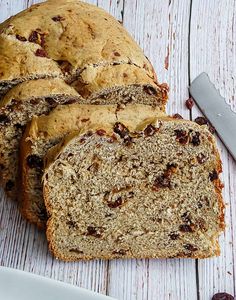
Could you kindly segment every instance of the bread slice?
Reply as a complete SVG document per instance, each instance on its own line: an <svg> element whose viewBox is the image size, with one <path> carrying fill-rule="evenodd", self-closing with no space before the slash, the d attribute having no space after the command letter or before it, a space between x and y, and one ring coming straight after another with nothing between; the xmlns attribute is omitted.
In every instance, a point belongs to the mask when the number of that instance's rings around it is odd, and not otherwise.
<svg viewBox="0 0 236 300"><path fill-rule="evenodd" d="M145 122L138 126L125 125L118 121L113 127L97 125L97 129L83 130L76 134L69 135L59 144L50 149L46 157L46 169L43 177L44 197L49 218L47 225L47 236L51 250L56 257L63 260L72 261L83 259L142 258L171 258L175 257L192 258L203 258L219 255L218 236L224 228L224 206L221 194L222 185L219 178L221 163L214 138L205 126L200 126L194 122L161 117L151 123Z"/></svg>
<svg viewBox="0 0 236 300"><path fill-rule="evenodd" d="M130 64L117 64L119 65L103 66L94 67L92 66L87 67L71 84L84 98L90 100L87 102L94 104L112 104L121 103L119 104L136 103L145 104L154 106L158 106L160 110L165 111L165 106L167 99L168 86L165 84L158 84L151 78L147 74L145 70L134 65Z"/></svg>
<svg viewBox="0 0 236 300"><path fill-rule="evenodd" d="M48 80L44 79L40 79L22 83L11 89L3 98L0 103L0 171L1 183L8 195L9 196L14 198L16 190L16 182L18 170L18 153L19 143L24 129L27 122L35 115L47 114L51 110L59 104L63 104L76 102L80 102L82 98L74 89L69 86L61 79L52 79Z"/></svg>
<svg viewBox="0 0 236 300"><path fill-rule="evenodd" d="M34 5L3 22L0 26L0 60L1 64L0 81L0 89L4 92L13 84L34 78L45 77L63 76L69 80L76 77L88 66L107 66L117 64L132 64L146 71L148 76L156 81L156 75L151 64L145 56L142 50L119 22L102 9L90 4L74 0L51 0ZM9 73L9 62L11 67Z"/></svg>
<svg viewBox="0 0 236 300"><path fill-rule="evenodd" d="M24 217L31 222L36 224L40 228L45 228L47 218L46 209L44 204L42 190L43 160L44 156L49 148L57 143L67 134L72 131L78 130L86 127L91 128L99 124L109 126L116 123L117 119L122 120L126 125L132 123L137 124L142 120L152 119L161 114L158 108L154 108L146 105L128 105L122 108L120 105L91 105L71 104L64 106L59 106L46 116L34 117L27 127L21 141L20 162L21 191L22 195L21 207L21 211Z"/></svg>

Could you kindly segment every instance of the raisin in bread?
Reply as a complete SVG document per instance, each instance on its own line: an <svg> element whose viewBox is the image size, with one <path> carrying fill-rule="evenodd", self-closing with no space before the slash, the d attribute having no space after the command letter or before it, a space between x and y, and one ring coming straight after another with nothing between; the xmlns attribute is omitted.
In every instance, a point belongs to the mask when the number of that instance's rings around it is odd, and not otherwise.
<svg viewBox="0 0 236 300"><path fill-rule="evenodd" d="M50 249L57 258L69 261L100 258L108 259L117 258L164 258L180 257L203 258L219 255L218 236L224 228L224 206L221 194L222 185L218 177L221 170L221 162L214 138L205 126L200 126L194 122L167 118L158 118L150 124L144 122L138 126L125 126L120 122L115 123L113 127L98 125L97 130L82 130L78 133L67 136L62 142L49 150L46 157L46 169L43 177L44 197L49 219L47 226L47 235Z"/></svg>
<svg viewBox="0 0 236 300"><path fill-rule="evenodd" d="M11 89L3 98L0 103L0 171L1 183L8 195L9 196L14 198L16 190L16 182L18 170L18 153L19 143L24 129L27 122L35 115L47 114L51 110L59 104L64 104L76 102L80 102L82 98L73 88L69 86L61 79L39 79L19 84Z"/></svg>
<svg viewBox="0 0 236 300"><path fill-rule="evenodd" d="M152 66L143 53L141 49L120 23L104 10L93 5L75 0L51 0L34 5L3 22L0 26L0 36L2 43L0 50L1 63L0 84L2 93L18 82L35 78L60 76L72 82L81 72L89 66L107 66L121 64L131 64L145 71L147 75L155 81L156 76Z"/></svg>
<svg viewBox="0 0 236 300"><path fill-rule="evenodd" d="M40 228L45 228L47 219L46 209L44 204L42 190L43 159L48 149L57 143L67 134L72 131L78 130L85 127L92 128L100 123L107 126L116 123L117 119L121 120L126 126L130 124L138 124L141 120L146 121L154 118L161 113L158 108L154 108L146 105L128 105L122 108L117 105L87 105L73 104L69 105L56 107L48 116L33 117L32 121L27 126L21 142L20 161L20 181L22 197L21 206L21 211L24 217L31 222L36 224Z"/></svg>

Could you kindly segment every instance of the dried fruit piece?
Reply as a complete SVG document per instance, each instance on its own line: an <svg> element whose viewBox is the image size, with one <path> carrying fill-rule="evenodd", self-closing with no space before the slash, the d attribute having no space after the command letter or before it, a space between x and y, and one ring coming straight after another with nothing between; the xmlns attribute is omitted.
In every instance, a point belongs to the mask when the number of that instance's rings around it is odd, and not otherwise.
<svg viewBox="0 0 236 300"><path fill-rule="evenodd" d="M145 90L143 91L150 95L157 95L157 92L155 88L151 86L144 86L143 90Z"/></svg>
<svg viewBox="0 0 236 300"><path fill-rule="evenodd" d="M42 158L41 158L37 155L34 154L27 157L27 165L31 168L38 168L42 169L43 167L43 162Z"/></svg>
<svg viewBox="0 0 236 300"><path fill-rule="evenodd" d="M122 205L123 202L121 197L119 197L113 202L108 202L108 207L112 208L116 208Z"/></svg>
<svg viewBox="0 0 236 300"><path fill-rule="evenodd" d="M193 232L193 230L191 226L186 224L183 224L179 226L179 230L182 232Z"/></svg>
<svg viewBox="0 0 236 300"><path fill-rule="evenodd" d="M202 153L201 153L197 156L197 160L199 164L202 164L206 162L207 161L207 157Z"/></svg>
<svg viewBox="0 0 236 300"><path fill-rule="evenodd" d="M118 134L121 138L124 138L129 135L129 131L122 123L118 122L116 124L115 122L114 128L114 132Z"/></svg>
<svg viewBox="0 0 236 300"><path fill-rule="evenodd" d="M23 42L27 41L27 39L25 37L21 36L18 34L16 34L16 39L17 39Z"/></svg>
<svg viewBox="0 0 236 300"><path fill-rule="evenodd" d="M62 104L64 105L76 103L78 101L75 99L70 99L66 101Z"/></svg>
<svg viewBox="0 0 236 300"><path fill-rule="evenodd" d="M87 227L87 231L86 235L89 235L97 238L101 238L103 229L101 227L97 227L89 226Z"/></svg>
<svg viewBox="0 0 236 300"><path fill-rule="evenodd" d="M185 249L193 252L198 250L194 245L190 244L185 244L184 247Z"/></svg>
<svg viewBox="0 0 236 300"><path fill-rule="evenodd" d="M5 125L10 122L10 120L8 116L4 114L1 114L0 117L0 123Z"/></svg>
<svg viewBox="0 0 236 300"><path fill-rule="evenodd" d="M72 71L73 67L71 63L69 61L65 60L57 60L57 62L61 70L64 74L70 74Z"/></svg>
<svg viewBox="0 0 236 300"><path fill-rule="evenodd" d="M54 99L50 97L46 97L45 100L48 104L54 107L59 103Z"/></svg>
<svg viewBox="0 0 236 300"><path fill-rule="evenodd" d="M165 177L164 174L159 176L155 179L153 186L154 190L158 190L159 188L163 188L167 187L170 188L170 179L169 177Z"/></svg>
<svg viewBox="0 0 236 300"><path fill-rule="evenodd" d="M199 146L200 144L200 134L201 133L197 132L192 136L191 141L191 143L195 146Z"/></svg>
<svg viewBox="0 0 236 300"><path fill-rule="evenodd" d="M194 105L194 102L192 98L190 98L186 100L185 103L186 106L190 111Z"/></svg>
<svg viewBox="0 0 236 300"><path fill-rule="evenodd" d="M172 117L176 119L183 119L183 117L179 114L177 113L172 116Z"/></svg>
<svg viewBox="0 0 236 300"><path fill-rule="evenodd" d="M234 300L235 298L231 295L227 293L223 292L224 293L219 293L215 294L212 298L212 300Z"/></svg>
<svg viewBox="0 0 236 300"><path fill-rule="evenodd" d="M192 224L191 223L190 213L189 212L185 212L181 217L181 219L182 219L184 223L188 224Z"/></svg>
<svg viewBox="0 0 236 300"><path fill-rule="evenodd" d="M47 52L43 49L37 49L35 53L36 56L41 57L47 57Z"/></svg>
<svg viewBox="0 0 236 300"><path fill-rule="evenodd" d="M65 20L65 18L59 15L52 17L52 20L55 22L57 22Z"/></svg>
<svg viewBox="0 0 236 300"><path fill-rule="evenodd" d="M215 127L210 123L208 121L208 128L211 133L214 134L216 131Z"/></svg>
<svg viewBox="0 0 236 300"><path fill-rule="evenodd" d="M214 126L212 126L212 124L204 117L197 117L195 120L196 123L200 125L207 125L209 130L213 135L215 132L216 131Z"/></svg>
<svg viewBox="0 0 236 300"><path fill-rule="evenodd" d="M127 253L127 250L121 249L119 250L115 250L111 253L113 254L124 255Z"/></svg>
<svg viewBox="0 0 236 300"><path fill-rule="evenodd" d="M145 129L144 131L144 135L147 136L151 136L155 134L156 130L156 129L153 125L149 124Z"/></svg>
<svg viewBox="0 0 236 300"><path fill-rule="evenodd" d="M216 170L213 170L210 174L209 172L209 177L211 181L213 181L217 179L218 179L218 174Z"/></svg>
<svg viewBox="0 0 236 300"><path fill-rule="evenodd" d="M69 250L69 252L73 252L78 254L82 254L85 253L78 248L73 248Z"/></svg>
<svg viewBox="0 0 236 300"><path fill-rule="evenodd" d="M173 240L177 240L179 238L179 234L177 233L172 232L172 233L169 234L170 239Z"/></svg>
<svg viewBox="0 0 236 300"><path fill-rule="evenodd" d="M75 222L71 220L67 221L66 222L66 223L69 227L76 228L77 226L76 222Z"/></svg>
<svg viewBox="0 0 236 300"><path fill-rule="evenodd" d="M207 125L208 124L208 120L204 117L198 117L194 120L197 124L202 125Z"/></svg>
<svg viewBox="0 0 236 300"><path fill-rule="evenodd" d="M154 182L153 186L153 190L157 190L156 191L160 188L164 188L166 187L170 188L171 186L171 177L174 172L175 172L177 165L175 164L169 164L168 162L167 167L163 174L157 177Z"/></svg>
<svg viewBox="0 0 236 300"><path fill-rule="evenodd" d="M32 31L28 39L29 42L35 43L41 46L42 47L44 47L45 43L45 34L40 33L37 31Z"/></svg>
<svg viewBox="0 0 236 300"><path fill-rule="evenodd" d="M189 138L188 133L184 130L175 130L176 139L179 143L184 145L188 143Z"/></svg>
<svg viewBox="0 0 236 300"><path fill-rule="evenodd" d="M87 170L93 172L97 172L99 168L99 163L98 162L94 162L93 164L89 166Z"/></svg>
<svg viewBox="0 0 236 300"><path fill-rule="evenodd" d="M100 129L96 131L96 135L97 134L100 136L104 136L106 133L106 131L102 129Z"/></svg>
<svg viewBox="0 0 236 300"><path fill-rule="evenodd" d="M121 56L119 52L115 51L114 54L116 56Z"/></svg>
<svg viewBox="0 0 236 300"><path fill-rule="evenodd" d="M129 135L129 131L122 123L118 122L116 124L115 122L114 129L113 127L114 132L118 134L120 137L124 139L124 142L126 146L127 146L131 145L132 141L132 139Z"/></svg>

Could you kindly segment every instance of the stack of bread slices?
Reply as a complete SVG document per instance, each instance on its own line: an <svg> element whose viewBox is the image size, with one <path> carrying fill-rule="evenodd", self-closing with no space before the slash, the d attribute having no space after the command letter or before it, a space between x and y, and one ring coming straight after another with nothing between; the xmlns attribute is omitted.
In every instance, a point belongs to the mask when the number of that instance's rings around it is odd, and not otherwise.
<svg viewBox="0 0 236 300"><path fill-rule="evenodd" d="M118 21L101 9L77 0L49 0L33 6L0 24L0 161L1 183L9 198L16 200L24 218L46 231L50 249L56 257L65 260L105 258L150 258L183 257L202 258L219 255L218 237L224 226L224 206L221 194L222 185L219 178L221 162L214 138L207 128L187 120L172 118L165 114L168 86L158 83L154 69L139 47Z"/></svg>

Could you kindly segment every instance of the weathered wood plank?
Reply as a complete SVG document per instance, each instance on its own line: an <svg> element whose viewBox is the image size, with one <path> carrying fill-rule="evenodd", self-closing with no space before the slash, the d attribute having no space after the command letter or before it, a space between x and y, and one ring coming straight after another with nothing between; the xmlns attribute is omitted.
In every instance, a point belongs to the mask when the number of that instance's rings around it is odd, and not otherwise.
<svg viewBox="0 0 236 300"><path fill-rule="evenodd" d="M195 261L191 260L116 260L109 262L96 261L92 262L68 263L60 262L52 258L48 251L45 234L23 220L17 210L15 203L8 201L0 195L0 264L28 271L72 283L97 291L115 296L120 299L197 299ZM103 7L121 21L135 38L154 64L160 82L167 81L170 85L170 101L168 105L168 113L178 112L188 119L189 112L184 105L184 101L188 96L187 88L189 79L188 70L188 24L190 13L190 1L139 0L127 1L87 0L87 2ZM231 0L193 0L192 9L190 67L191 80L203 70L208 72L230 104L235 110L236 104L234 100L235 88L235 66L236 48L234 44L236 37L235 1ZM236 295L235 287L236 261L235 253L236 245L236 178L236 164L219 141L224 166L225 198L229 204L226 211L226 218L228 225L225 235L221 237L222 253L221 258L199 261L199 275L200 299L210 299L214 292L225 290ZM14 1L0 0L0 22L31 4L41 2L41 0L22 0ZM201 113L194 108L193 117Z"/></svg>
<svg viewBox="0 0 236 300"><path fill-rule="evenodd" d="M123 16L124 0L106 1L108 0L98 0L97 2L98 6L104 9L110 13L112 15L118 20L121 22L123 21Z"/></svg>
<svg viewBox="0 0 236 300"><path fill-rule="evenodd" d="M208 1L200 0L193 0L192 9L190 44L190 76L191 80L201 72L205 71L210 75L211 79L220 90L221 94L226 98L231 107L235 109L236 103L234 99L235 91L235 80L236 76L235 65L235 59L236 47L234 43L236 37L235 22L235 16L236 12L235 5L235 1L227 0ZM221 142L218 140L220 150L223 163L223 173L222 178L225 185L224 192L224 196L226 204L226 221L227 227L225 233L221 238L221 246L222 252L220 257L207 260L199 261L199 277L200 299L209 299L215 292L222 291L226 291L235 295L235 267L234 265L236 257L235 244L236 224L235 219L235 198L236 184L235 180L236 170L236 165ZM196 107L193 110L193 119L201 113Z"/></svg>
<svg viewBox="0 0 236 300"><path fill-rule="evenodd" d="M27 8L27 0L14 1L4 0L0 0L0 23L2 22L11 16L14 15L19 12Z"/></svg>

